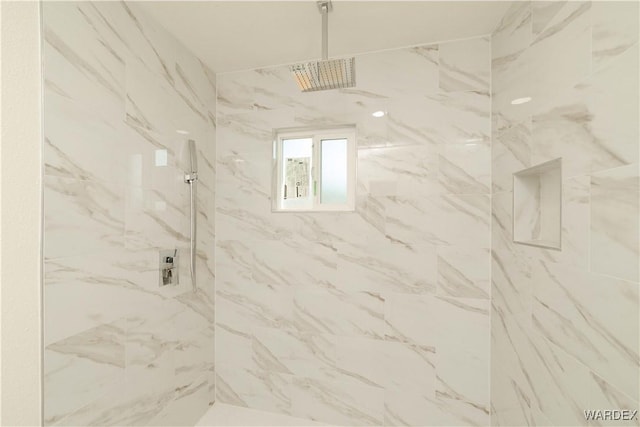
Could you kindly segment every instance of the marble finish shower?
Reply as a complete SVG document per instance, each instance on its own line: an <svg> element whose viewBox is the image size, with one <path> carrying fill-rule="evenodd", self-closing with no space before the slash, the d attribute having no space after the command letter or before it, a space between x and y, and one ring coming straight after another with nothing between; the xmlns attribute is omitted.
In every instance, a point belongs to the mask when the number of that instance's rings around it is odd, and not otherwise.
<svg viewBox="0 0 640 427"><path fill-rule="evenodd" d="M139 11L136 4L109 2L43 2L45 227L44 266L44 425L194 425L213 400L214 311L213 262L215 171L215 75L171 36ZM198 141L198 215L197 290L193 292L189 272L189 186L184 184L180 155L187 138ZM159 252L166 249L179 251L179 285L159 286Z"/></svg>
<svg viewBox="0 0 640 427"><path fill-rule="evenodd" d="M640 212L639 67L638 22L639 2L533 2L518 2L509 9L492 37L492 166L492 294L491 393L493 425L588 425L583 411L599 409L637 410L640 402L639 227ZM562 157L562 251L513 244L512 230L512 174L527 167ZM511 100L529 96L530 102L514 106ZM604 421L604 425L613 425L622 421ZM637 418L628 425L639 425Z"/></svg>
<svg viewBox="0 0 640 427"><path fill-rule="evenodd" d="M287 66L218 75L216 299L216 396L220 402L284 413L338 425L488 425L489 417L491 123L490 118L490 38L480 38L358 55L357 88L302 94L293 83ZM356 211L339 213L275 213L270 210L270 159L273 128L330 126L356 124L358 149ZM371 116L376 111L387 112L383 117Z"/></svg>
<svg viewBox="0 0 640 427"><path fill-rule="evenodd" d="M215 72L148 15L153 2L42 2L44 86L44 426L111 425L195 425L210 407L249 408L329 425L415 426L588 425L583 411L600 409L637 410L640 399L640 268L639 3L610 1L514 2L495 13L495 29L474 37L354 54L358 73L355 87L302 93L291 78L290 64L230 72ZM275 211L273 170L277 130L348 129L357 159L355 211ZM185 184L184 146L192 145L197 158L197 235L193 284L190 265L190 186ZM294 183L311 195L314 179ZM162 279L174 261L178 277Z"/></svg>

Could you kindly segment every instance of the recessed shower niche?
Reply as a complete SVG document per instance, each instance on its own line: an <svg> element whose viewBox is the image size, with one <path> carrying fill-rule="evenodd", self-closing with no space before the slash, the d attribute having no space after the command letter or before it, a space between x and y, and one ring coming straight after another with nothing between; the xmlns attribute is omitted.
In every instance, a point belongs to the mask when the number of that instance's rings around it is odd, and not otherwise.
<svg viewBox="0 0 640 427"><path fill-rule="evenodd" d="M520 171L513 174L513 241L517 243L561 250L561 220L562 188L561 157Z"/></svg>

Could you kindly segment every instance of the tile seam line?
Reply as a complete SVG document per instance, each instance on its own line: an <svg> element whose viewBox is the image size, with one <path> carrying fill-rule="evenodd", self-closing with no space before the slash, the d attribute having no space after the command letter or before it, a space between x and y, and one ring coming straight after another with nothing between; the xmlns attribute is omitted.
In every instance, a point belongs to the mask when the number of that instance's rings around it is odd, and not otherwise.
<svg viewBox="0 0 640 427"><path fill-rule="evenodd" d="M487 33L483 34L466 37L450 39L425 43L421 43L368 51L364 52L338 55L329 59L338 59L352 56L356 57L398 50L404 50L421 47L432 46L438 46L442 44L460 42L491 37L491 33ZM304 62L313 62L318 60L318 58L313 58L290 62L262 66L250 68L244 68L236 70L217 72L215 76L224 76L239 73L261 70L273 69L292 65Z"/></svg>

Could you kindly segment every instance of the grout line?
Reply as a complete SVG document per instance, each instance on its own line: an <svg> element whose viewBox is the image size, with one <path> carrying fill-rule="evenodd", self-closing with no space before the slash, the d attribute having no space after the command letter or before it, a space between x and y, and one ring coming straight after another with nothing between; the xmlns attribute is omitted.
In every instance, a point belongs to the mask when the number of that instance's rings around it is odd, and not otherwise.
<svg viewBox="0 0 640 427"><path fill-rule="evenodd" d="M549 339L543 334L536 329L532 325L532 329L529 333L537 334L538 338L542 339L556 351L560 351L567 357L577 364L584 368L590 373L597 376L599 378L611 388L615 390L626 397L631 401L635 401L636 400L621 390L615 385L610 382L610 380L605 378L599 373L592 368L587 365L582 361L570 353L569 353L563 348L559 346Z"/></svg>
<svg viewBox="0 0 640 427"><path fill-rule="evenodd" d="M45 47L45 37L43 33L44 25L44 6L43 1L38 1L38 7L39 33L38 53L40 61L39 92L40 148L40 167L38 180L40 184L40 192L39 257L39 264L40 272L39 276L40 332L39 342L40 362L38 367L40 380L40 391L39 395L40 401L40 422L43 427L45 423L45 323L45 252L44 248L45 242L45 182L46 167L44 157L46 147L45 140L46 136L45 131L44 109L45 101L45 63L44 59Z"/></svg>
<svg viewBox="0 0 640 427"><path fill-rule="evenodd" d="M211 407L217 402L217 360L216 356L217 350L217 303L217 285L218 279L217 268L218 250L217 252L218 242L218 231L217 222L218 218L217 211L217 196L213 197L213 213L214 237L213 245L214 259L213 270L214 274L213 289L213 307L214 311L213 332L214 335L213 340L214 349L213 360L213 403ZM217 162L218 158L218 78L214 72L215 80L215 100L214 107L215 111L214 132L214 154L213 158L214 174L214 194L218 194L217 190L218 182L218 166Z"/></svg>
<svg viewBox="0 0 640 427"><path fill-rule="evenodd" d="M358 53L346 53L329 58L332 59L337 59L349 57L358 57L373 54L381 53L398 50L404 50L421 47L432 46L438 46L444 44L491 37L491 33L466 37L423 43L394 47L376 50L372 50ZM284 63L234 70L214 73L217 75L224 76L232 74L239 73L261 70L265 70L289 66L300 63L318 61L317 57Z"/></svg>
<svg viewBox="0 0 640 427"><path fill-rule="evenodd" d="M493 360L493 338L493 256L493 224L494 220L493 213L493 179L493 165L494 133L493 124L494 120L493 113L493 99L494 95L493 90L493 31L489 39L489 141L490 145L489 152L489 255L488 259L489 265L489 344L488 371L488 394L489 424L494 425L493 420L495 415L493 410L492 385L493 374L492 370ZM503 14L499 22L494 26L494 30L498 27L505 15Z"/></svg>

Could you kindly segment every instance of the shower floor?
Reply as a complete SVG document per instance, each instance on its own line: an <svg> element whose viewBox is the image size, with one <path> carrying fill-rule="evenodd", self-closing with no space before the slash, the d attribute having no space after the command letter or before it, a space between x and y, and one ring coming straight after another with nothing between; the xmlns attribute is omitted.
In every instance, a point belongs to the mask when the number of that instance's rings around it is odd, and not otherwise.
<svg viewBox="0 0 640 427"><path fill-rule="evenodd" d="M199 421L196 425L201 427L208 426L326 426L326 425L311 421L280 414L273 413L240 407L224 404L215 403Z"/></svg>

